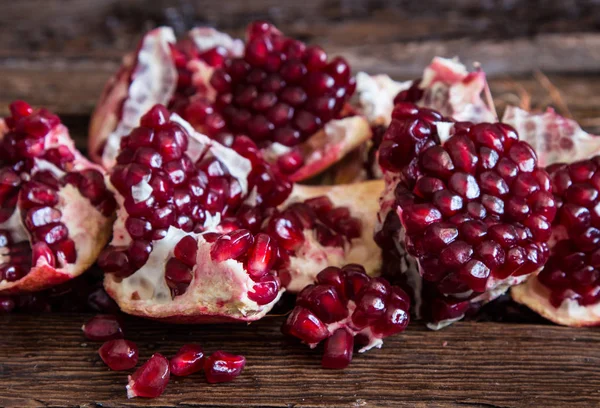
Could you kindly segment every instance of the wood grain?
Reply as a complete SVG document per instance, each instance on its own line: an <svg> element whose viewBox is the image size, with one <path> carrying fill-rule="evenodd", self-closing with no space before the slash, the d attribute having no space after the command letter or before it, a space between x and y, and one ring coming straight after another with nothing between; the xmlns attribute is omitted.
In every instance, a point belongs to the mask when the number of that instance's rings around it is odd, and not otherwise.
<svg viewBox="0 0 600 408"><path fill-rule="evenodd" d="M79 329L89 315L54 314L37 316L17 315L0 317L0 407L68 406L103 407L143 406L246 407L539 407L587 407L600 405L598 366L600 362L600 331L547 326L461 322L439 332L429 331L417 324L412 324L407 332L387 340L382 349L356 355L350 367L342 372L320 369L320 348L310 351L307 347L285 338L279 331L282 317L270 317L251 325L171 326L130 318L126 319L127 338L138 343L142 363L155 351L171 356L185 343L200 342L209 353L220 349L245 355L248 361L246 371L231 384L208 385L201 374L181 379L173 378L164 395L157 400L125 399L126 372L111 372L103 365L96 352L99 344L86 342Z"/></svg>

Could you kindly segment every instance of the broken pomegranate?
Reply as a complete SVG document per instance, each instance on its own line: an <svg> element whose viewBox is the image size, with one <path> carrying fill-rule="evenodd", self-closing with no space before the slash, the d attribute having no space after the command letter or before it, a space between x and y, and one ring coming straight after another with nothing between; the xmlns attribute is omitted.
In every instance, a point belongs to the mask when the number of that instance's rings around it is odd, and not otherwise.
<svg viewBox="0 0 600 408"><path fill-rule="evenodd" d="M548 174L537 166L537 155L527 143L520 141L514 129L504 124L450 122L437 112L400 101L394 109L392 122L379 149L379 162L385 174L386 188L381 200L382 206L376 242L408 263L405 270L415 272L415 265L406 259L405 250L418 261L418 272L423 280L424 292L417 288L415 292L424 294L422 312L432 328L439 328L463 317L470 305L490 301L542 268L548 257L548 242L556 209Z"/></svg>
<svg viewBox="0 0 600 408"><path fill-rule="evenodd" d="M88 340L97 341L105 341L123 338L123 332L118 317L111 315L96 315L85 323L82 327L83 334Z"/></svg>
<svg viewBox="0 0 600 408"><path fill-rule="evenodd" d="M349 259L367 264L370 273L376 273L380 265L379 248L373 243L371 231L377 206L376 199L383 186L380 181L348 187L294 187L263 160L254 143L249 138L238 138L231 149L197 132L177 115L170 116L164 107L158 105L141 118L141 126L122 139L117 164L109 174L120 206L111 244L100 256L99 263L106 273L105 288L126 313L178 322L251 321L259 319L271 309L285 287L292 291L298 291L313 281L318 271L329 264L343 265Z"/></svg>
<svg viewBox="0 0 600 408"><path fill-rule="evenodd" d="M591 326L600 325L600 172L600 155L590 159L564 164L555 164L548 167L558 211L553 227L551 255L544 269L536 276L530 278L525 284L512 288L511 293L514 300L527 306L549 320L559 324L571 326ZM557 154L550 149L549 155Z"/></svg>
<svg viewBox="0 0 600 408"><path fill-rule="evenodd" d="M244 356L236 355L221 351L217 351L205 359L204 366L205 375L208 382L212 384L232 381L240 375L245 366L246 360Z"/></svg>
<svg viewBox="0 0 600 408"><path fill-rule="evenodd" d="M108 341L102 345L98 352L101 358L104 362L111 370L116 371L128 370L136 366L138 361L138 349L135 343L122 339Z"/></svg>
<svg viewBox="0 0 600 408"><path fill-rule="evenodd" d="M156 353L132 375L128 377L127 394L128 398L140 397L151 398L157 398L163 393L170 379L169 362L162 354Z"/></svg>
<svg viewBox="0 0 600 408"><path fill-rule="evenodd" d="M326 340L322 364L325 368L346 368L352 357L355 336L360 336L365 343L360 352L366 351L374 347L381 347L383 338L403 331L409 323L409 314L410 298L400 287L392 286L383 278L370 278L361 265L349 264L341 268L327 267L317 275L317 284L307 285L298 296L295 307L284 324L282 331L301 340L313 349L319 342Z"/></svg>
<svg viewBox="0 0 600 408"><path fill-rule="evenodd" d="M78 276L94 263L101 250L109 239L115 202L105 185L102 169L88 162L75 148L66 128L61 123L58 117L45 109L36 110L25 102L17 101L10 105L11 115L0 122L0 294L33 292L57 285Z"/></svg>
<svg viewBox="0 0 600 408"><path fill-rule="evenodd" d="M187 344L189 345L184 345L170 361L170 373L176 376L187 376L202 370L204 362L204 352L201 346L196 344Z"/></svg>
<svg viewBox="0 0 600 408"><path fill-rule="evenodd" d="M222 64L228 55L240 55L242 47L241 41L232 39L227 35L209 28L195 28L188 32L186 36L178 41L172 29L168 27L159 27L147 33L142 39L136 52L125 56L121 67L117 73L106 85L91 119L89 131L89 151L91 159L108 169L114 167L120 144L120 140L140 124L140 118L155 104L169 105L173 111L184 113L188 111L194 113L199 108L188 107L198 101L201 105L204 98L214 98L214 91L208 83L213 70ZM209 118L204 122L209 123L219 122Z"/></svg>

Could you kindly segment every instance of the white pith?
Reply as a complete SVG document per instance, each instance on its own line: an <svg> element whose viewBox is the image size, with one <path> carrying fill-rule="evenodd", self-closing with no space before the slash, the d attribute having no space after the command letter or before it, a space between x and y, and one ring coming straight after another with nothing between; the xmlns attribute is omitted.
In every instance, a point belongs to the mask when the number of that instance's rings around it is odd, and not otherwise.
<svg viewBox="0 0 600 408"><path fill-rule="evenodd" d="M375 75L371 76L363 72L359 72L356 76L356 91L358 98L359 105L361 109L361 113L365 115L371 124L376 125L389 125L391 118L391 114L394 106L393 101L397 94L402 91L408 89L412 85L412 81L405 81L401 82L395 81L385 74Z"/></svg>

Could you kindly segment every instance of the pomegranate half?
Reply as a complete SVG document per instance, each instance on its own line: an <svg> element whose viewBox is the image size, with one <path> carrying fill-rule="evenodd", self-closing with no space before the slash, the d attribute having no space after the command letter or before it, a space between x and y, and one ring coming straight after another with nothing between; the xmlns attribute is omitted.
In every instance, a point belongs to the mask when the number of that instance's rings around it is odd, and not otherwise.
<svg viewBox="0 0 600 408"><path fill-rule="evenodd" d="M76 149L66 127L62 125L59 118L45 109L34 109L25 102L17 101L10 105L11 115L0 122L0 293L7 294L38 291L67 281L81 274L94 263L99 253L109 240L116 201L105 185L103 170L85 159Z"/></svg>

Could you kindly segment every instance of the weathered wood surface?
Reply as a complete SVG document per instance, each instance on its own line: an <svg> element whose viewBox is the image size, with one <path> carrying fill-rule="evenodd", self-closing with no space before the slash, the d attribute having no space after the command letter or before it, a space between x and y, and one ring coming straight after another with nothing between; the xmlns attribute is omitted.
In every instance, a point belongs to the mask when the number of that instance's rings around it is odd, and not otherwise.
<svg viewBox="0 0 600 408"><path fill-rule="evenodd" d="M171 356L185 343L200 342L208 353L220 349L245 355L249 363L242 375L231 384L208 385L201 374L172 380L163 396L154 400L126 399L127 372L111 372L103 364L96 351L100 344L86 342L79 327L90 316L57 314L36 316L16 315L0 317L0 407L84 406L88 407L159 406L214 407L442 407L592 407L600 404L598 367L600 363L600 331L589 329L564 328L548 325L528 325L461 322L439 332L428 331L418 324L411 325L406 333L389 338L381 349L356 356L350 367L342 372L320 369L320 348L313 351L285 337L278 331L283 318L269 317L253 325L171 326L130 318L126 320L126 336L138 344L142 363L155 351Z"/></svg>

